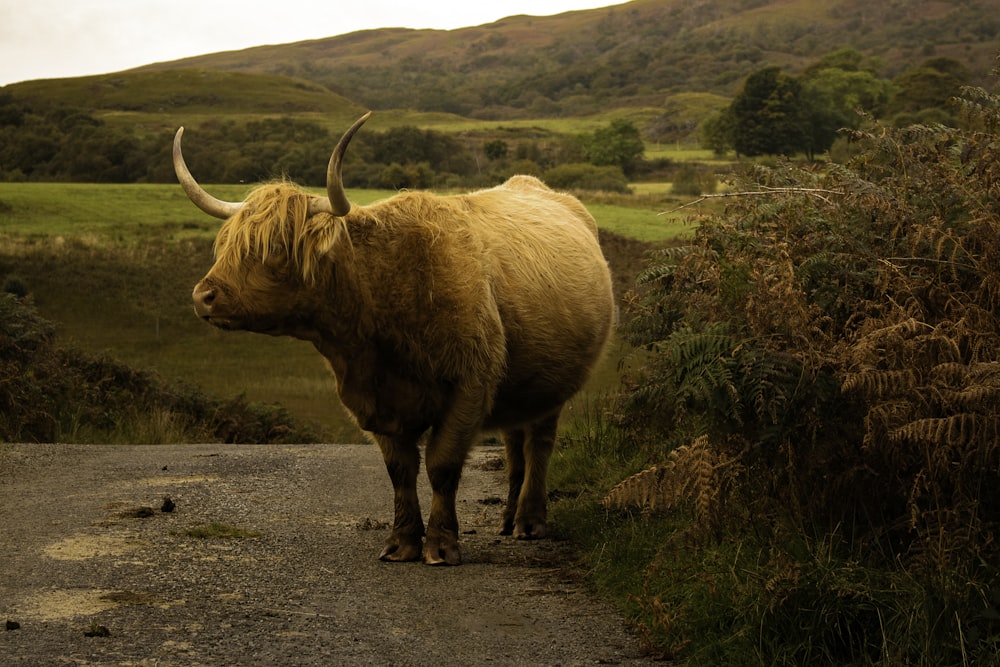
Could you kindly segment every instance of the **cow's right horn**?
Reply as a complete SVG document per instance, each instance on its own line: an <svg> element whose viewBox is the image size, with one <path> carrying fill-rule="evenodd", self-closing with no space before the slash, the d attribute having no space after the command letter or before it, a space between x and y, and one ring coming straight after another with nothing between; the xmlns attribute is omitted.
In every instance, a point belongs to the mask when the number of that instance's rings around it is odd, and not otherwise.
<svg viewBox="0 0 1000 667"><path fill-rule="evenodd" d="M331 213L335 216L344 216L350 211L351 206L344 189L342 177L342 165L343 157L347 147L354 135L370 117L373 112L369 111L359 118L345 133L336 146L328 163L327 180L327 189L328 201L318 200L315 212L321 211Z"/></svg>
<svg viewBox="0 0 1000 667"><path fill-rule="evenodd" d="M181 139L184 128L180 127L176 133L173 144L173 165L178 179L189 199L202 211L212 216L226 220L240 210L242 203L227 202L217 199L203 190L195 180L188 169L182 155L181 148Z"/></svg>

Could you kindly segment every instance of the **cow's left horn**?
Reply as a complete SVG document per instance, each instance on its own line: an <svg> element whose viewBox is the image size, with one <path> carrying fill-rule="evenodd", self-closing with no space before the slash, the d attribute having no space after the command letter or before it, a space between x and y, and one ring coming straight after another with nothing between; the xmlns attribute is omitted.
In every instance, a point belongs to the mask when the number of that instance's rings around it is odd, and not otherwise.
<svg viewBox="0 0 1000 667"><path fill-rule="evenodd" d="M178 179L189 199L202 211L212 216L226 220L240 210L242 203L227 202L217 199L203 190L190 173L183 158L181 150L181 139L184 128L180 127L176 133L173 144L173 165Z"/></svg>
<svg viewBox="0 0 1000 667"><path fill-rule="evenodd" d="M315 200L315 205L311 208L310 213L323 212L331 213L335 216L344 216L350 211L351 205L346 195L342 179L342 163L344 154L348 145L355 134L370 117L373 112L369 111L358 119L341 138L334 150L328 163L327 180L327 200Z"/></svg>

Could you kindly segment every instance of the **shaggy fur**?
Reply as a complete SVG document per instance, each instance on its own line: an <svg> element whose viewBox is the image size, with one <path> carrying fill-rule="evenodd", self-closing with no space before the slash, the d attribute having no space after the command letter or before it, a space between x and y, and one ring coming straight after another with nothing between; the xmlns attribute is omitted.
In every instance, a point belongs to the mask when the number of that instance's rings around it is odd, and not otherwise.
<svg viewBox="0 0 1000 667"><path fill-rule="evenodd" d="M614 310L609 271L598 244L596 223L576 198L552 191L535 178L519 176L496 188L450 198L408 192L339 217L307 214L309 196L288 183L269 183L252 192L241 212L225 222L216 241L216 264L194 290L197 313L219 327L299 337L313 342L334 372L343 404L380 446L395 490L395 522L380 558L454 564L460 561L455 495L464 461L478 434L485 429L502 429L507 450L510 491L502 531L523 539L546 535L546 472L561 407L582 386L601 354L613 326ZM426 534L416 494L420 436L430 430L425 462L433 493Z"/></svg>

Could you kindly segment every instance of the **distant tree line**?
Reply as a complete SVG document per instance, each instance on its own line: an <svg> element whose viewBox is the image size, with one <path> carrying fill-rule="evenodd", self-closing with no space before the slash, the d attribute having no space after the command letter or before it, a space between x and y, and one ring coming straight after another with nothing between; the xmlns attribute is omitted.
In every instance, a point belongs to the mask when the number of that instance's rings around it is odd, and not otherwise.
<svg viewBox="0 0 1000 667"><path fill-rule="evenodd" d="M891 80L879 77L880 62L849 48L829 53L797 76L771 66L752 72L730 105L701 124L702 145L721 153L732 150L742 156L806 154L810 158L832 148L842 128L858 128L863 112L899 127L918 122L958 123L947 103L970 78L961 62L935 57ZM355 139L344 174L349 186L389 189L494 185L516 172L540 175L557 187L626 191L628 182L670 165L645 162L641 130L629 120L620 119L583 135L447 133L413 127L396 127L383 132L365 131ZM106 122L85 110L62 107L33 108L10 93L0 93L0 181L173 182L170 155L171 133ZM336 139L320 124L290 116L242 122L224 116L191 128L185 153L200 179L206 182L255 182L285 175L305 185L323 185L329 152Z"/></svg>
<svg viewBox="0 0 1000 667"><path fill-rule="evenodd" d="M58 108L36 111L21 103L10 94L0 93L0 180L123 182L143 180L147 175L150 151L155 153L155 139L142 139L130 130L111 127L88 113L74 109Z"/></svg>
<svg viewBox="0 0 1000 667"><path fill-rule="evenodd" d="M857 129L863 120L860 111L898 127L919 123L938 123L955 126L958 121L948 101L958 95L969 80L969 75L962 63L946 58L934 58L907 70L891 81L878 76L879 62L851 49L842 49L829 54L796 77L777 67L766 67L751 74L729 106L707 120L702 127L702 144L719 152L734 150L741 155L750 156L805 153L809 158L832 147L842 128Z"/></svg>
<svg viewBox="0 0 1000 667"><path fill-rule="evenodd" d="M493 185L518 172L544 176L559 187L627 191L627 179L641 169L644 147L639 130L631 121L618 120L592 133L576 136L491 138L476 134L468 136L403 126L380 132L366 131L355 137L344 168L345 183L350 187L394 189ZM83 111L59 108L34 110L9 94L0 96L0 181L174 182L170 154L171 132L142 133L135 128L111 124ZM285 176L303 185L322 186L325 182L327 161L337 138L320 124L288 116L241 123L226 117L187 129L184 155L199 179L207 183L257 182Z"/></svg>

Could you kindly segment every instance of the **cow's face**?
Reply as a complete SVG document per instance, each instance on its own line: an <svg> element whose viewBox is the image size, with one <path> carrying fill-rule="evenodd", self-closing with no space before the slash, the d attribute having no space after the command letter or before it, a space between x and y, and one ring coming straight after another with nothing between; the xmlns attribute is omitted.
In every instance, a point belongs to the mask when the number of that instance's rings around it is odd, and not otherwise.
<svg viewBox="0 0 1000 667"><path fill-rule="evenodd" d="M370 116L369 112L356 121L334 148L327 169L327 194L323 197L308 195L286 183L267 185L255 190L245 202L234 203L218 200L200 187L189 172L181 152L182 127L174 136L173 163L179 181L191 201L207 214L226 220L216 240L216 264L194 288L193 295L196 314L210 323L221 328L309 337L308 323L315 311L315 296L322 293L322 284L332 277L332 263L323 260L345 234L344 218L352 209L343 187L341 168L344 153L352 137Z"/></svg>
<svg viewBox="0 0 1000 667"><path fill-rule="evenodd" d="M223 224L215 242L215 265L195 287L192 295L196 314L207 322L223 329L244 330L274 334L306 335L332 274L332 262L324 261L344 236L344 220L325 213L309 215L310 197L289 184L277 183L260 187L252 193L239 211Z"/></svg>

